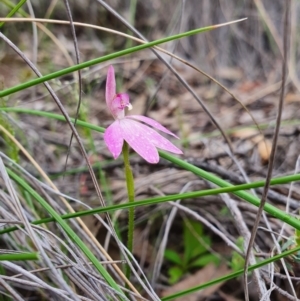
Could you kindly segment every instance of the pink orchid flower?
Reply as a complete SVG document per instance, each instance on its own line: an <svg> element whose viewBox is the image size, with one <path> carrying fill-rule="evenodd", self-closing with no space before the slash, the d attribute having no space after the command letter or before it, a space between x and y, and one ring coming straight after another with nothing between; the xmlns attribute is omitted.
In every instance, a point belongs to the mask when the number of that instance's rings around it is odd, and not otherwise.
<svg viewBox="0 0 300 301"><path fill-rule="evenodd" d="M157 129L163 132L178 138L178 137L153 119L144 116L138 115L125 116L125 110L126 106L130 110L132 107L129 101L129 95L125 93L120 93L116 94L116 86L114 69L111 65L108 70L106 85L106 103L111 113L115 120L106 130L104 134L104 140L109 150L115 159L120 155L125 140L132 148L136 152L148 162L153 164L158 163L159 159L157 148L158 148L177 154L182 154L182 151L175 146L168 140L147 125Z"/></svg>

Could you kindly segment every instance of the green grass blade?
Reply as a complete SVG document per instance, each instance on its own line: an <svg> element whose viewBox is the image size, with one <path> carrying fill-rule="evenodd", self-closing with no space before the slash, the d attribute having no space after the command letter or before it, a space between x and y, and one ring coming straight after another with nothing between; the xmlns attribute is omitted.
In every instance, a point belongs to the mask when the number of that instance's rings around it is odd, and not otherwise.
<svg viewBox="0 0 300 301"><path fill-rule="evenodd" d="M0 261L6 260L9 261L19 261L34 260L38 260L39 258L38 253L18 253L16 254L1 254L0 257Z"/></svg>
<svg viewBox="0 0 300 301"><path fill-rule="evenodd" d="M9 18L13 16L23 5L24 4L25 4L27 0L20 0L20 2L12 8L12 10L10 11L6 17L7 18ZM5 23L6 22L0 22L0 30L2 27Z"/></svg>
<svg viewBox="0 0 300 301"><path fill-rule="evenodd" d="M260 199L243 190L250 189L246 187L254 188L253 183L249 184L242 184L242 190L240 191L236 191L235 188L241 185L237 185L235 186L220 178L193 165L165 152L159 151L160 156L165 159L182 168L190 171L196 175L207 180L212 183L216 184L217 186L226 188L226 187L230 188L234 188L235 191L229 190L229 192L234 192L232 193L259 208L260 203ZM300 229L300 220L271 205L266 203L264 207L265 212L266 212L297 229ZM299 180L299 174L297 177L289 176L293 178ZM280 179L284 179L287 177L283 177ZM265 181L259 181L261 183ZM283 182L279 183L276 184L280 184Z"/></svg>
<svg viewBox="0 0 300 301"><path fill-rule="evenodd" d="M126 203L103 207L100 207L89 210L81 211L75 213L71 213L67 214L61 216L62 219L67 219L89 215L113 211L135 207L151 205L170 201L174 201L180 199L191 199L210 195L214 195L224 193L234 193L240 190L262 187L264 186L264 181L259 181L248 184L242 184L234 186L230 186L222 188L210 189L198 191L179 194L170 195L162 197L157 197L136 201L133 203ZM299 228L299 223L300 221L296 218L284 212L269 204L266 204L264 208L267 213L273 214L292 226L297 229ZM275 185L279 184L288 183L300 180L300 174L293 175L277 178L271 179L271 185ZM39 224L48 223L56 220L53 218L45 218L31 223L35 224ZM14 231L18 229L17 227L12 227L0 231L0 234L8 233ZM253 198L254 202L252 205L259 206L260 200L253 197L249 194Z"/></svg>
<svg viewBox="0 0 300 301"><path fill-rule="evenodd" d="M8 96L9 95L25 89L50 80L88 67L110 60L126 55L145 49L164 43L174 40L186 37L200 33L212 30L225 25L237 22L242 20L231 22L200 28L160 39L140 45L127 49L110 54L75 65L46 75L15 86L4 90L0 92L0 97Z"/></svg>

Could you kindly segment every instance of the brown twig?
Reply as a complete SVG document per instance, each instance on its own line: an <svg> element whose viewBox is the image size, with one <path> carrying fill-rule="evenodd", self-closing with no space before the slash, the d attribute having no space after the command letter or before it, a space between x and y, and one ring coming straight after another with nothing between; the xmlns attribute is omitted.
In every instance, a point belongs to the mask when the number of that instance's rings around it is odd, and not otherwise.
<svg viewBox="0 0 300 301"><path fill-rule="evenodd" d="M270 181L272 177L272 173L275 159L278 140L279 133L280 129L284 98L285 89L285 85L287 74L286 70L287 68L288 39L290 31L289 25L290 5L290 0L286 1L286 8L284 20L283 52L282 73L281 94L280 92L278 111L276 122L272 147L265 184L263 193L260 204L254 224L251 234L251 236L246 255L244 270L244 278L245 296L245 300L249 301L249 295L247 279L248 271L249 259L250 253L252 249L256 235L258 226L261 218L266 201L270 185Z"/></svg>

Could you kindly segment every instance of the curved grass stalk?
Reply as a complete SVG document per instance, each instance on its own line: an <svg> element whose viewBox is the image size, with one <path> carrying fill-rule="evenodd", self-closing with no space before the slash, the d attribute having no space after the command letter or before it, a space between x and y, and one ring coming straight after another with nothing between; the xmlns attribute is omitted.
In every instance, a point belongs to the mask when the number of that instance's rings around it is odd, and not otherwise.
<svg viewBox="0 0 300 301"><path fill-rule="evenodd" d="M12 6L12 10L8 13L5 19L8 18L9 18L15 14L23 5L24 4L26 3L26 0L20 0L18 4ZM5 23L3 20L1 23L0 21L0 28L2 28Z"/></svg>
<svg viewBox="0 0 300 301"><path fill-rule="evenodd" d="M165 202L174 201L179 199L183 200L197 198L210 195L214 195L224 193L234 193L240 190L247 190L253 188L263 187L265 182L263 181L259 181L248 184L242 184L234 186L230 186L222 188L210 189L180 194L177 194L160 197L154 197L147 199L136 201L133 203L126 203L103 207L99 207L89 210L80 211L75 213L70 213L60 216L64 219L68 219L90 215L132 208L133 207L148 206ZM265 212L272 214L272 211L276 217L281 217L283 221L297 229L298 230L300 221L296 218L284 212L269 204L265 204ZM275 185L289 183L300 180L300 174L293 175L277 178L271 179L271 185ZM31 222L36 225L55 221L55 218L46 218L39 220ZM16 227L12 227L0 231L0 235L6 233L14 231L19 229ZM256 199L254 205L259 206L260 199Z"/></svg>
<svg viewBox="0 0 300 301"><path fill-rule="evenodd" d="M192 64L178 56L164 49L157 46L154 46L153 48L168 55L193 69L206 77L216 84L225 91L238 102L249 115L256 126L261 135L263 136L261 130L258 125L255 119L249 110L244 103L227 88L221 83L207 73L200 69L196 67ZM87 28L91 28L115 34L126 38L139 43L145 44L146 42L143 40L122 32L114 30L108 28L86 23L77 22L73 22L73 25L78 26L86 27ZM4 18L0 18L0 21L7 22L36 22L38 25L42 23L61 24L70 24L70 21L60 20L47 19L37 18L9 18L11 19ZM42 28L52 40L57 43L56 39L53 35L47 28Z"/></svg>
<svg viewBox="0 0 300 301"><path fill-rule="evenodd" d="M205 27L200 28L179 34L160 39L147 43L133 47L110 54L78 64L46 75L29 81L15 86L4 90L0 91L0 97L8 96L9 95L25 89L36 85L50 80L91 66L122 56L126 55L164 43L177 39L183 38L203 32L209 31L220 27L238 22L245 20L246 18L238 20L224 23Z"/></svg>

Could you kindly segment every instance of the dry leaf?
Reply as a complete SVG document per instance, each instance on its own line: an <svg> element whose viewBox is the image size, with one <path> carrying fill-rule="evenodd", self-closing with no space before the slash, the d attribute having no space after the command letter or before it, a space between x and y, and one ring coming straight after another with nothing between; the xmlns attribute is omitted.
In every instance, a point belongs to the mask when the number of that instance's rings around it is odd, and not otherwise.
<svg viewBox="0 0 300 301"><path fill-rule="evenodd" d="M234 132L233 135L234 137L244 139L255 136L256 135L259 133L256 129L252 128L245 128Z"/></svg>
<svg viewBox="0 0 300 301"><path fill-rule="evenodd" d="M154 248L149 241L147 235L146 237L144 232L137 228L135 228L134 231L134 241L133 252L135 256L139 257L142 261L147 263L151 262L152 256L154 252Z"/></svg>
<svg viewBox="0 0 300 301"><path fill-rule="evenodd" d="M83 216L81 218L85 224L94 236L96 237L99 231L102 226L100 222L93 216Z"/></svg>
<svg viewBox="0 0 300 301"><path fill-rule="evenodd" d="M256 89L261 87L261 83L258 81L242 81L242 83L238 86L237 90L241 92L250 92Z"/></svg>
<svg viewBox="0 0 300 301"><path fill-rule="evenodd" d="M222 66L222 68L217 69L216 72L216 76L221 78L223 79L235 81L236 81L243 77L243 73L241 69L237 68L226 67ZM253 86L253 83L252 84Z"/></svg>
<svg viewBox="0 0 300 301"><path fill-rule="evenodd" d="M255 144L257 144L258 151L261 158L261 159L264 163L268 161L270 156L272 147L272 142L271 144L270 140L265 139L263 135L258 134L258 130L251 128L245 128L234 133L233 136L243 139L250 138L251 141Z"/></svg>
<svg viewBox="0 0 300 301"><path fill-rule="evenodd" d="M132 103L132 108L128 113L128 115L143 115L144 113L145 107L146 109L146 104L147 98L145 94L142 94L137 97L135 97L133 102Z"/></svg>
<svg viewBox="0 0 300 301"><path fill-rule="evenodd" d="M263 162L267 162L269 160L271 152L272 147L272 143L269 140L265 139L263 140L261 140L258 144L258 151Z"/></svg>
<svg viewBox="0 0 300 301"><path fill-rule="evenodd" d="M225 264L221 265L222 266L217 267L213 264L209 264L202 269L186 278L163 292L162 295L164 297L169 295L201 284L222 276L228 274L230 270L229 270ZM173 300L178 301L197 301L201 299L211 295L219 289L219 287L223 285L223 282L217 284L205 289L186 296L175 299Z"/></svg>
<svg viewBox="0 0 300 301"><path fill-rule="evenodd" d="M241 299L238 299L233 296L232 296L221 291L217 293L225 300L228 301L241 301Z"/></svg>
<svg viewBox="0 0 300 301"><path fill-rule="evenodd" d="M285 101L286 103L299 102L300 100L300 96L299 94L289 93L285 96Z"/></svg>

